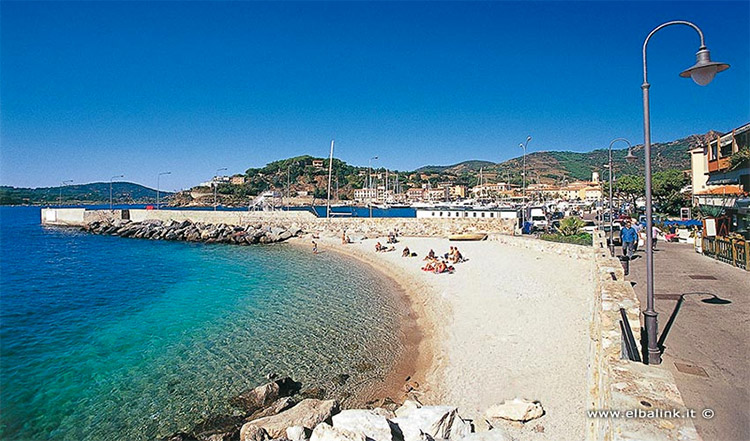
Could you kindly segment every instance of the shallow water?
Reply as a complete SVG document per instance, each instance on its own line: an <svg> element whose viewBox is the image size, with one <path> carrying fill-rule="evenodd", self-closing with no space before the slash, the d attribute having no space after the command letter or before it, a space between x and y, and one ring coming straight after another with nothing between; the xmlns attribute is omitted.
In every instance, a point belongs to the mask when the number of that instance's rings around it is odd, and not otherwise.
<svg viewBox="0 0 750 441"><path fill-rule="evenodd" d="M261 383L269 371L291 375L305 386L322 386L333 395L379 383L400 350L398 326L402 311L388 281L360 264L328 252L314 256L304 249L284 244L245 247L127 239L85 234L72 229L41 228L38 207L0 207L0 438L72 440L150 439L188 428L207 416L233 412L227 398ZM336 386L332 380L339 372L352 375L343 387ZM358 363L370 362L375 368L360 373Z"/></svg>

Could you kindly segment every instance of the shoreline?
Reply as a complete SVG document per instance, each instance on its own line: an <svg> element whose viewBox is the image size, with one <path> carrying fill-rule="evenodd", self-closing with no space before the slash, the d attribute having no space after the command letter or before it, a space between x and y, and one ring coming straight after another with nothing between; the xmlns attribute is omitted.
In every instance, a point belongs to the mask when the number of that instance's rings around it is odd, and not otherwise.
<svg viewBox="0 0 750 441"><path fill-rule="evenodd" d="M354 398L351 403L357 405L381 403L388 398L400 403L411 396L426 404L441 394L433 386L439 382L432 381L440 374L436 356L437 335L438 329L434 314L427 305L424 289L420 292L415 280L399 268L377 259L356 248L356 244L342 245L339 238L322 237L316 240L320 251L329 251L344 257L356 260L384 278L391 281L394 288L391 294L396 296L396 301L408 311L399 317L399 338L402 348L384 381L382 386L370 386L363 390L353 391ZM308 253L311 236L293 238L287 241L290 245L303 247Z"/></svg>

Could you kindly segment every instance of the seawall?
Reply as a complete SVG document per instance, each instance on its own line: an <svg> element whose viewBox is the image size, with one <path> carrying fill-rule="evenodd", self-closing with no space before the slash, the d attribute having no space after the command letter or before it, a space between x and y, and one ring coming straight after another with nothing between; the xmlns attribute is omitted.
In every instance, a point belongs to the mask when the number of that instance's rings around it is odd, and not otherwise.
<svg viewBox="0 0 750 441"><path fill-rule="evenodd" d="M142 222L148 220L173 221L180 222L188 220L194 223L221 224L240 226L261 223L265 226L285 228L293 226L314 234L340 236L343 231L350 235L385 236L389 233L395 231L404 236L442 236L471 232L480 232L506 234L513 234L516 220L508 219L469 218L447 219L388 218L319 218L307 211L276 211L272 212L254 211L212 211L190 210L150 210L140 209L118 210L96 210L47 208L42 210L42 225L61 226L83 226L96 221L100 222L128 220L135 222Z"/></svg>

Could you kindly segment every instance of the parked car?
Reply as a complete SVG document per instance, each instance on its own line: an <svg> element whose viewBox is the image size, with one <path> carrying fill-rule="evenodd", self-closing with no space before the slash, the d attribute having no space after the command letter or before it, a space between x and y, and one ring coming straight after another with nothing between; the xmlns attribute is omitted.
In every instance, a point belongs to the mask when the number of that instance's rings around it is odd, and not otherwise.
<svg viewBox="0 0 750 441"><path fill-rule="evenodd" d="M592 220L585 220L584 223L582 230L587 233L592 234L597 230L597 226L595 222Z"/></svg>

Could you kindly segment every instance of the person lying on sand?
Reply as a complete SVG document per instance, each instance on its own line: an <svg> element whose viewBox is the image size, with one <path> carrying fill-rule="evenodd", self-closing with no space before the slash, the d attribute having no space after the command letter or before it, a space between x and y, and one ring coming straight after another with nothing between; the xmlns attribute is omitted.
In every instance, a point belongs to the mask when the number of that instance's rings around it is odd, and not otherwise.
<svg viewBox="0 0 750 441"><path fill-rule="evenodd" d="M434 271L436 274L445 273L453 273L455 270L453 266L449 265L444 261L441 261L435 265L435 267Z"/></svg>
<svg viewBox="0 0 750 441"><path fill-rule="evenodd" d="M375 246L375 250L376 252L380 252L384 250L386 248L379 242L377 242Z"/></svg>
<svg viewBox="0 0 750 441"><path fill-rule="evenodd" d="M402 257L410 257L411 253L408 247L405 247L402 252Z"/></svg>
<svg viewBox="0 0 750 441"><path fill-rule="evenodd" d="M427 271L434 272L437 261L429 261L426 265L421 268L423 271Z"/></svg>

